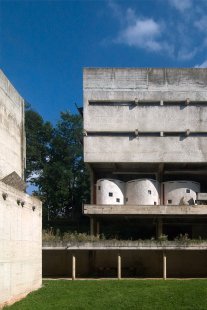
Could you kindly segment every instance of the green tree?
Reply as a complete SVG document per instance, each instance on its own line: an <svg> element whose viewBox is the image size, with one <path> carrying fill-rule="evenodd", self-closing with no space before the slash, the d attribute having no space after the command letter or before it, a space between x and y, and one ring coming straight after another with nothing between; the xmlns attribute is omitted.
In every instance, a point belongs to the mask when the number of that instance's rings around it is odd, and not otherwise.
<svg viewBox="0 0 207 310"><path fill-rule="evenodd" d="M37 177L46 164L50 149L50 144L52 136L53 128L50 122L45 122L40 114L32 109L30 104L26 104L25 115L25 120L26 142L26 180L29 179L30 183L38 185L38 177Z"/></svg>
<svg viewBox="0 0 207 310"><path fill-rule="evenodd" d="M76 219L81 216L82 202L89 199L89 182L88 173L83 161L83 152L81 140L82 140L82 118L78 115L73 115L68 112L63 112L60 119L53 132L49 150L49 155L38 180L39 194L41 196L44 203L44 212L45 218L50 219L50 220L59 217Z"/></svg>

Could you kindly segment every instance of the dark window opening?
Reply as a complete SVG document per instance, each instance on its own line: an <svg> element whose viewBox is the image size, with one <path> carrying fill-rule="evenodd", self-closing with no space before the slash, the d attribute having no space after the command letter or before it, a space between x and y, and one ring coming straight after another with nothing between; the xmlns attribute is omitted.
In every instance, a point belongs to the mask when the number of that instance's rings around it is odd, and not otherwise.
<svg viewBox="0 0 207 310"><path fill-rule="evenodd" d="M168 200L168 204L172 204L172 200Z"/></svg>
<svg viewBox="0 0 207 310"><path fill-rule="evenodd" d="M126 198L126 202L128 202L128 198Z"/></svg>
<svg viewBox="0 0 207 310"><path fill-rule="evenodd" d="M190 193L190 189L186 189L186 193Z"/></svg>
<svg viewBox="0 0 207 310"><path fill-rule="evenodd" d="M156 201L155 203L154 201L154 205L157 205Z"/></svg>
<svg viewBox="0 0 207 310"><path fill-rule="evenodd" d="M148 190L148 194L152 195L151 194L151 190Z"/></svg>
<svg viewBox="0 0 207 310"><path fill-rule="evenodd" d="M111 192L109 192L109 197L113 197L113 193Z"/></svg>
<svg viewBox="0 0 207 310"><path fill-rule="evenodd" d="M118 198L116 198L116 202L120 202L120 199Z"/></svg>
<svg viewBox="0 0 207 310"><path fill-rule="evenodd" d="M98 190L102 189L101 188L101 186L98 186Z"/></svg>

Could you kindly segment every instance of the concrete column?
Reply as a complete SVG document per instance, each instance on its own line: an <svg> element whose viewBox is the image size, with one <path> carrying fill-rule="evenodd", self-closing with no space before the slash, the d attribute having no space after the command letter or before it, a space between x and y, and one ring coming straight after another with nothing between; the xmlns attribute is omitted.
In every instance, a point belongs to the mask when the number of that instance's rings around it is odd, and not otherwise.
<svg viewBox="0 0 207 310"><path fill-rule="evenodd" d="M164 165L164 163L160 163L162 164L159 164L158 173L158 181L161 182L163 181Z"/></svg>
<svg viewBox="0 0 207 310"><path fill-rule="evenodd" d="M91 195L90 202L91 204L95 204L96 203L94 198L95 196L94 187L95 179L94 172L92 168L88 163L87 165L89 170L90 180L90 197Z"/></svg>
<svg viewBox="0 0 207 310"><path fill-rule="evenodd" d="M156 228L157 232L156 230L157 235L156 238L158 239L163 233L163 222L161 218L158 218L157 223L157 230Z"/></svg>
<svg viewBox="0 0 207 310"><path fill-rule="evenodd" d="M94 234L94 218L91 217L90 220L90 235L93 236Z"/></svg>
<svg viewBox="0 0 207 310"><path fill-rule="evenodd" d="M167 252L163 251L163 280L166 280L167 276L167 264L166 253Z"/></svg>
<svg viewBox="0 0 207 310"><path fill-rule="evenodd" d="M100 223L98 220L96 223L96 235L99 236L100 234Z"/></svg>
<svg viewBox="0 0 207 310"><path fill-rule="evenodd" d="M72 255L72 280L75 280L76 278L76 256L74 255Z"/></svg>
<svg viewBox="0 0 207 310"><path fill-rule="evenodd" d="M121 256L119 252L118 256L117 267L117 275L118 279L121 279Z"/></svg>

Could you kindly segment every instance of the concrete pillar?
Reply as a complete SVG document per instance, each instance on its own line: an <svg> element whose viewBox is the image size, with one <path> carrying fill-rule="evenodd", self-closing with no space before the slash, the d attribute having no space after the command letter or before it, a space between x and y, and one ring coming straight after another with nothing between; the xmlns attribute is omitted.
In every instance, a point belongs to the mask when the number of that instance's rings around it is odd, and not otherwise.
<svg viewBox="0 0 207 310"><path fill-rule="evenodd" d="M164 165L162 162L160 165L159 163L158 174L157 179L159 182L163 182L163 177L164 169Z"/></svg>
<svg viewBox="0 0 207 310"><path fill-rule="evenodd" d="M98 220L96 223L96 235L99 236L100 234L100 223Z"/></svg>
<svg viewBox="0 0 207 310"><path fill-rule="evenodd" d="M90 235L93 236L94 234L94 218L91 217L90 220Z"/></svg>
<svg viewBox="0 0 207 310"><path fill-rule="evenodd" d="M167 264L166 253L167 252L163 251L163 280L166 280L167 276Z"/></svg>
<svg viewBox="0 0 207 310"><path fill-rule="evenodd" d="M100 232L100 223L95 219L91 217L90 220L90 235L93 236L99 236Z"/></svg>
<svg viewBox="0 0 207 310"><path fill-rule="evenodd" d="M76 256L74 255L72 255L72 280L75 280L76 278Z"/></svg>
<svg viewBox="0 0 207 310"><path fill-rule="evenodd" d="M156 228L157 228L156 231L157 237L156 235L157 240L163 233L163 222L161 218L158 218Z"/></svg>
<svg viewBox="0 0 207 310"><path fill-rule="evenodd" d="M118 254L117 269L117 275L118 279L121 279L121 256L119 252Z"/></svg>
<svg viewBox="0 0 207 310"><path fill-rule="evenodd" d="M95 198L96 193L95 192L95 188L94 183L95 185L95 179L94 172L91 166L88 163L87 167L88 166L90 178L90 202L91 204L95 204L96 203Z"/></svg>

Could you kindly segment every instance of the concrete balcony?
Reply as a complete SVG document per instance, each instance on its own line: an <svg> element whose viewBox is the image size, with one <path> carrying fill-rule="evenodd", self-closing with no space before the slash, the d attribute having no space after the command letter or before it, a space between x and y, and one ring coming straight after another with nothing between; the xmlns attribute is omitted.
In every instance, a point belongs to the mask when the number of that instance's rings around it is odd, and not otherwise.
<svg viewBox="0 0 207 310"><path fill-rule="evenodd" d="M116 215L149 216L193 216L207 216L207 205L186 205L182 206L178 205L173 206L165 205L155 205L157 206L149 205L105 205L85 204L83 208L83 214L90 216L94 215L99 216Z"/></svg>

